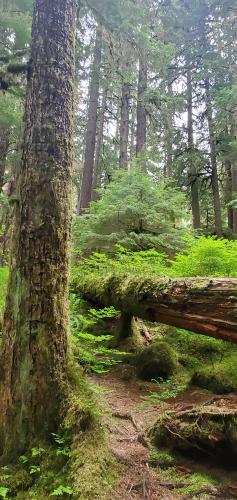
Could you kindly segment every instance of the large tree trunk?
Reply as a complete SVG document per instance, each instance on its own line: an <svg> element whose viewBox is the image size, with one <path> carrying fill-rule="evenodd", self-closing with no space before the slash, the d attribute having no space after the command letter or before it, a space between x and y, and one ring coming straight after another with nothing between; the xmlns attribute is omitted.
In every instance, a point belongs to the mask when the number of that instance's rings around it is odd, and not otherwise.
<svg viewBox="0 0 237 500"><path fill-rule="evenodd" d="M72 118L73 104L74 56L76 7L76 0L35 0L32 34L31 67L27 93L22 165L18 180L16 205L9 287L6 305L0 363L0 455L11 458L18 455L34 440L47 439L58 427L62 402L65 397L67 382L68 333L68 277L71 210L72 142L73 122Z"/></svg>
<svg viewBox="0 0 237 500"><path fill-rule="evenodd" d="M119 164L120 168L125 169L127 168L128 158L128 150L129 128L129 111L130 89L130 84L124 81L122 85L121 107L120 122L120 149Z"/></svg>
<svg viewBox="0 0 237 500"><path fill-rule="evenodd" d="M237 319L236 315L237 299L237 279L187 278L173 279L123 275L112 275L103 276L103 282L86 276L84 281L81 275L76 290L89 301L107 306L113 306L124 313L134 315L146 320L158 322L186 329L191 331L237 343Z"/></svg>
<svg viewBox="0 0 237 500"><path fill-rule="evenodd" d="M4 182L5 171L7 154L9 149L9 143L10 131L9 127L0 126L0 193L1 193Z"/></svg>
<svg viewBox="0 0 237 500"><path fill-rule="evenodd" d="M141 50L139 58L139 65L138 86L137 109L137 122L136 145L136 152L137 156L143 153L145 149L146 143L146 111L144 99L144 94L147 88L147 68L146 57L145 53Z"/></svg>
<svg viewBox="0 0 237 500"><path fill-rule="evenodd" d="M211 157L211 165L212 173L211 177L212 183L213 201L214 205L215 229L217 235L220 236L222 235L222 227L221 208L219 188L218 176L216 154L216 148L214 128L212 112L212 106L210 90L210 83L208 77L205 81L206 97L206 104L207 118L209 130L209 137Z"/></svg>
<svg viewBox="0 0 237 500"><path fill-rule="evenodd" d="M88 115L86 132L85 143L85 157L80 192L78 203L78 216L82 213L84 209L88 207L92 198L93 175L94 169L94 162L96 139L97 119L97 115L99 99L100 70L102 51L102 29L99 24L96 31L96 38L94 50L94 57L92 65L90 86L89 91L89 98Z"/></svg>
<svg viewBox="0 0 237 500"><path fill-rule="evenodd" d="M199 193L197 172L195 164L194 149L193 119L193 103L192 80L192 74L190 68L187 71L187 101L188 123L188 148L189 170L189 174L191 193L191 205L192 209L193 229L198 229L201 225L200 218L200 214Z"/></svg>

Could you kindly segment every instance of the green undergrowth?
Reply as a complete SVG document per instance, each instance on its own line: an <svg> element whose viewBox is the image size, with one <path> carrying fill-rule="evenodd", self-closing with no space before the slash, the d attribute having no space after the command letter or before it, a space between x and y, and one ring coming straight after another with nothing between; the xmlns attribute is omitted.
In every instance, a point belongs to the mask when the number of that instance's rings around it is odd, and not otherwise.
<svg viewBox="0 0 237 500"><path fill-rule="evenodd" d="M165 482L174 484L174 489L181 497L202 500L210 498L210 493L205 492L210 488L217 488L220 484L216 477L214 477L210 474L201 472L187 473L180 474L175 466L171 466L164 468L159 468L159 475L163 480ZM175 460L172 456L171 457Z"/></svg>
<svg viewBox="0 0 237 500"><path fill-rule="evenodd" d="M78 363L88 372L103 373L123 360L126 355L126 353L119 350L110 348L111 341L113 337L106 329L108 326L108 320L114 320L118 318L119 312L114 307L110 307L101 309L92 308L85 303L78 295L72 293L70 296L70 324L71 336L74 348L74 356Z"/></svg>

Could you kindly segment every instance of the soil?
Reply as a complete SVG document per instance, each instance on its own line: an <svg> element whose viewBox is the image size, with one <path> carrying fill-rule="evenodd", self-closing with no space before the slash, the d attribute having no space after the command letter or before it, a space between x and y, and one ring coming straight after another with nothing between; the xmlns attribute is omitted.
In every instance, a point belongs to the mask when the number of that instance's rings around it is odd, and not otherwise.
<svg viewBox="0 0 237 500"><path fill-rule="evenodd" d="M175 398L159 403L153 403L147 399L148 393L157 391L155 384L142 382L134 377L128 381L123 380L123 375L127 368L120 365L108 373L99 375L93 375L92 381L101 388L102 408L106 407L103 418L108 430L111 450L119 465L119 480L111 500L136 500L141 499L158 500L172 500L184 498L200 498L196 496L181 496L175 490L175 480L165 480L160 469L149 465L149 459L150 451L146 433L156 421L159 414L167 410L183 410L188 409L194 405L204 404L213 399L213 394L206 390L190 389L180 394ZM209 465L202 464L198 465L189 458L183 458L177 466L176 472L184 475L194 472L213 473L218 478L223 477L224 489L207 488L206 499L220 498L224 500L237 498L237 472L212 469ZM233 397L237 406L237 396Z"/></svg>

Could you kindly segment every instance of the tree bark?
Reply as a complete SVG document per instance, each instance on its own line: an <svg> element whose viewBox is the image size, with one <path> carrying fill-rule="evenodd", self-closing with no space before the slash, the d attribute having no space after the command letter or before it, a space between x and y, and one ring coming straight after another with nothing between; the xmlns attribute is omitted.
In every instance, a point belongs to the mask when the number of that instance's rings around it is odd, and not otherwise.
<svg viewBox="0 0 237 500"><path fill-rule="evenodd" d="M237 161L234 161L231 168L232 178L232 194L235 198L237 195ZM232 212L233 214L233 231L236 235L237 233L237 208L233 208Z"/></svg>
<svg viewBox="0 0 237 500"><path fill-rule="evenodd" d="M167 324L202 334L237 343L237 320L236 316L237 296L237 279L188 278L172 279L124 275L108 275L108 277L103 276L103 282L86 276L84 282L82 275L76 287L77 292L89 301L106 306L113 306L124 313L136 316L146 320Z"/></svg>
<svg viewBox="0 0 237 500"><path fill-rule="evenodd" d="M172 176L173 158L173 115L171 105L171 99L173 94L172 89L172 84L168 83L168 90L167 94L168 102L166 103L164 120L165 130L165 148L166 154L164 172L164 176L168 178Z"/></svg>
<svg viewBox="0 0 237 500"><path fill-rule="evenodd" d="M232 200L232 173L231 162L228 160L226 160L225 163L225 199L226 203L230 203ZM231 207L227 207L227 211L228 227L229 229L233 230L233 208Z"/></svg>
<svg viewBox="0 0 237 500"><path fill-rule="evenodd" d="M4 184L4 180L7 154L9 149L9 148L10 128L1 126L0 129L0 194L1 192Z"/></svg>
<svg viewBox="0 0 237 500"><path fill-rule="evenodd" d="M222 233L222 226L221 209L219 187L218 176L216 154L216 148L214 128L212 112L212 106L210 90L210 85L209 78L206 78L205 82L206 96L206 105L207 117L209 132L209 137L211 157L211 162L212 176L211 174L212 186L213 198L214 206L215 228L216 234L221 237Z"/></svg>
<svg viewBox="0 0 237 500"><path fill-rule="evenodd" d="M85 157L80 192L78 203L78 215L82 214L84 209L88 207L92 198L93 175L94 169L94 161L96 140L97 116L99 99L100 69L102 53L102 29L99 24L96 31L96 37L94 51L94 55L91 72L91 78L89 92L89 98L88 115L85 142Z"/></svg>
<svg viewBox="0 0 237 500"><path fill-rule="evenodd" d="M235 159L232 164L231 168L232 186L232 195L236 200L237 196L237 160ZM233 111L233 118L232 116L233 123L231 129L231 131L236 142L237 140L237 106ZM236 235L237 233L237 208L234 207L232 210L233 216L233 231Z"/></svg>
<svg viewBox="0 0 237 500"><path fill-rule="evenodd" d="M200 214L199 192L197 172L195 164L194 151L194 145L193 122L193 103L192 80L192 73L189 68L187 71L187 103L188 125L188 140L189 174L191 193L191 205L192 209L193 229L197 229L201 227Z"/></svg>
<svg viewBox="0 0 237 500"><path fill-rule="evenodd" d="M6 305L0 361L0 456L13 458L19 455L34 440L46 440L57 429L62 417L61 411L67 392L68 324L68 296L69 250L71 214L72 141L73 123L72 119L75 39L76 2L72 0L35 0L32 33L31 66L28 82L25 116L25 127L22 163L17 185L17 194L10 269L10 280Z"/></svg>
<svg viewBox="0 0 237 500"><path fill-rule="evenodd" d="M120 149L119 164L120 168L125 169L127 168L128 158L128 150L129 128L129 111L130 89L130 85L125 80L122 85L121 107L120 122Z"/></svg>
<svg viewBox="0 0 237 500"><path fill-rule="evenodd" d="M98 193L95 190L101 186L101 171L100 164L101 154L103 143L103 138L105 118L107 95L108 90L104 88L103 93L103 94L100 113L99 125L98 129L95 154L94 168L93 181L93 185L92 200L97 200L99 197Z"/></svg>
<svg viewBox="0 0 237 500"><path fill-rule="evenodd" d="M145 149L146 145L146 110L144 100L144 94L147 88L147 66L145 53L141 50L139 58L139 63L138 86L137 109L137 121L136 144L136 152L137 156L143 153Z"/></svg>

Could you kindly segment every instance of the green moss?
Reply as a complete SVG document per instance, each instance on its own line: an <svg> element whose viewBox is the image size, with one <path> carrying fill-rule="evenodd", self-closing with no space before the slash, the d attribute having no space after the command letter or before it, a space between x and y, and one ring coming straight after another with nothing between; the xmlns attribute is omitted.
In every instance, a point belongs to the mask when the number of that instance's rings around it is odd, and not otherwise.
<svg viewBox="0 0 237 500"><path fill-rule="evenodd" d="M142 351L137 357L136 362L139 376L145 380L157 379L161 378L165 380L171 376L175 371L177 367L177 361L176 356L174 351L167 343L163 342L156 342Z"/></svg>
<svg viewBox="0 0 237 500"><path fill-rule="evenodd" d="M237 381L236 360L236 356L234 357L228 357L221 362L215 364L214 366L210 365L195 371L191 379L191 384L195 385L199 387L208 389L218 394L225 394L237 391Z"/></svg>
<svg viewBox="0 0 237 500"><path fill-rule="evenodd" d="M7 267L3 267L5 268L0 268L0 318L4 308L5 303L5 299L7 287L8 279L9 272Z"/></svg>
<svg viewBox="0 0 237 500"><path fill-rule="evenodd" d="M166 451L160 450L153 448L150 453L149 462L151 466L168 467L174 464L175 461L175 457L170 453Z"/></svg>

